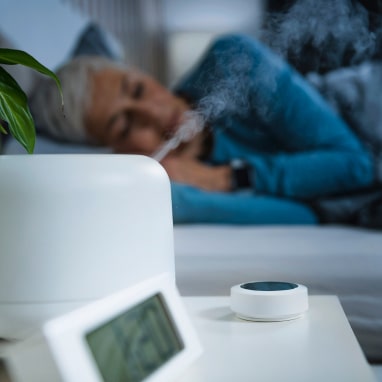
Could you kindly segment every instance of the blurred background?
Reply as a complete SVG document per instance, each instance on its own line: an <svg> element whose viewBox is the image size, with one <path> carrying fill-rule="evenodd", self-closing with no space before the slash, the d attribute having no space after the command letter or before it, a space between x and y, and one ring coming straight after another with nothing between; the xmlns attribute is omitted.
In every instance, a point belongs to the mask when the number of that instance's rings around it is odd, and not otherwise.
<svg viewBox="0 0 382 382"><path fill-rule="evenodd" d="M0 0L0 34L8 39L14 46L29 52L52 70L69 57L78 37L90 23L95 23L103 29L109 47L113 49L112 53L120 56L129 64L137 66L154 75L166 85L172 85L184 71L188 69L215 35L231 31L239 31L254 35L259 27L263 2L259 0L141 0L137 1L115 0Z"/></svg>
<svg viewBox="0 0 382 382"><path fill-rule="evenodd" d="M379 82L369 80L367 91L359 88L358 82L364 80L357 70L359 64L372 62L382 67L382 0L174 0L0 0L0 47L9 47L25 50L46 66L53 70L76 55L89 53L108 56L124 61L129 65L138 67L157 78L165 86L172 87L179 79L198 59L207 46L215 36L227 33L243 33L257 37L283 57L303 75L315 74L322 76L337 69L354 67L353 82L344 87L339 76L338 82L343 89L341 95L346 96L339 108L344 118L352 127L370 113L363 110L349 116L349 102L358 107L362 103L353 93L362 98L363 93L371 94L370 98L375 98L373 91L379 96ZM36 82L36 73L21 66L7 67L28 95ZM334 97L320 89L326 98ZM382 111L375 111L375 115L380 119ZM2 135L3 142L9 138ZM349 100L350 94L356 101ZM375 107L368 102L367 107Z"/></svg>
<svg viewBox="0 0 382 382"><path fill-rule="evenodd" d="M138 66L156 77L164 84L170 86L192 65L214 36L230 32L238 32L257 36L286 59L303 74L310 72L324 73L337 68L356 65L368 60L382 60L382 0L185 0L0 0L0 46L9 45L28 51L49 68L54 69L73 55L73 50L86 29L92 24L100 28L111 54L122 59L131 65Z"/></svg>

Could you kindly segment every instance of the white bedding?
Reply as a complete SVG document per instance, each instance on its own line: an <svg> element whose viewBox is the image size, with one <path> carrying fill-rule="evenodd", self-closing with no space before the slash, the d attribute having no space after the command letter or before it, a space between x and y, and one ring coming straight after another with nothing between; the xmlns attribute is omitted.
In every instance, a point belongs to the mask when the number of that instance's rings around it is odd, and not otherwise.
<svg viewBox="0 0 382 382"><path fill-rule="evenodd" d="M308 287L311 294L334 294L338 295L354 331L368 359L382 361L382 237L381 232L336 226L258 226L254 227L240 226L180 225L174 227L177 283L182 295L228 295L231 286L242 282L256 280L276 280L302 283Z"/></svg>

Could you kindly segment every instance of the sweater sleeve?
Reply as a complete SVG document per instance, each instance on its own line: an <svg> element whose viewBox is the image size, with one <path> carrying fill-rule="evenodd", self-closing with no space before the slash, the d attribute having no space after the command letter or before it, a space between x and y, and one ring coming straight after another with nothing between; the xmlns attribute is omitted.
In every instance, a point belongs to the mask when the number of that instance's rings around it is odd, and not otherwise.
<svg viewBox="0 0 382 382"><path fill-rule="evenodd" d="M370 170L372 166L372 161L368 155L356 155L351 152L331 150L315 150L306 152L271 154L256 154L248 155L246 159L250 166L250 176L254 190L259 194L268 194L301 199L313 199L318 197L346 193L371 185L372 174Z"/></svg>
<svg viewBox="0 0 382 382"><path fill-rule="evenodd" d="M208 192L187 185L171 182L173 220L175 224L194 223L223 224L248 224L252 225L257 224L318 224L318 219L313 210L308 206L300 202L265 195L261 196L250 193L228 193Z"/></svg>

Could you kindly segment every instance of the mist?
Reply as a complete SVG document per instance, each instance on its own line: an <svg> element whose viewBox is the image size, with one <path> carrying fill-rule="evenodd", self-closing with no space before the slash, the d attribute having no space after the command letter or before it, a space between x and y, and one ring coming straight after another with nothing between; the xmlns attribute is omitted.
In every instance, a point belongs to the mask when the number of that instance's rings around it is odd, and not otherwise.
<svg viewBox="0 0 382 382"><path fill-rule="evenodd" d="M344 66L351 66L381 54L380 50L382 30L380 14L372 14L365 8L361 2L349 0L297 0L285 11L270 12L265 19L260 38L268 45L303 73L314 71L321 73ZM374 15L374 22L370 21Z"/></svg>

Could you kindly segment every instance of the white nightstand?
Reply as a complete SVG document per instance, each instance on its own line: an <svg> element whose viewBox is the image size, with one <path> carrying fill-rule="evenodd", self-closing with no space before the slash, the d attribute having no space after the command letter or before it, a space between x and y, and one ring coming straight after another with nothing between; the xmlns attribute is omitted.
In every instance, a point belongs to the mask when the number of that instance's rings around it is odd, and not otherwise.
<svg viewBox="0 0 382 382"><path fill-rule="evenodd" d="M185 297L184 301L198 332L205 353L182 377L181 382L191 381L206 382L237 382L291 381L312 382L316 381L355 382L375 381L374 375L364 356L348 322L337 297L333 296L309 296L309 312L299 319L281 322L254 322L239 320L229 309L229 297Z"/></svg>

